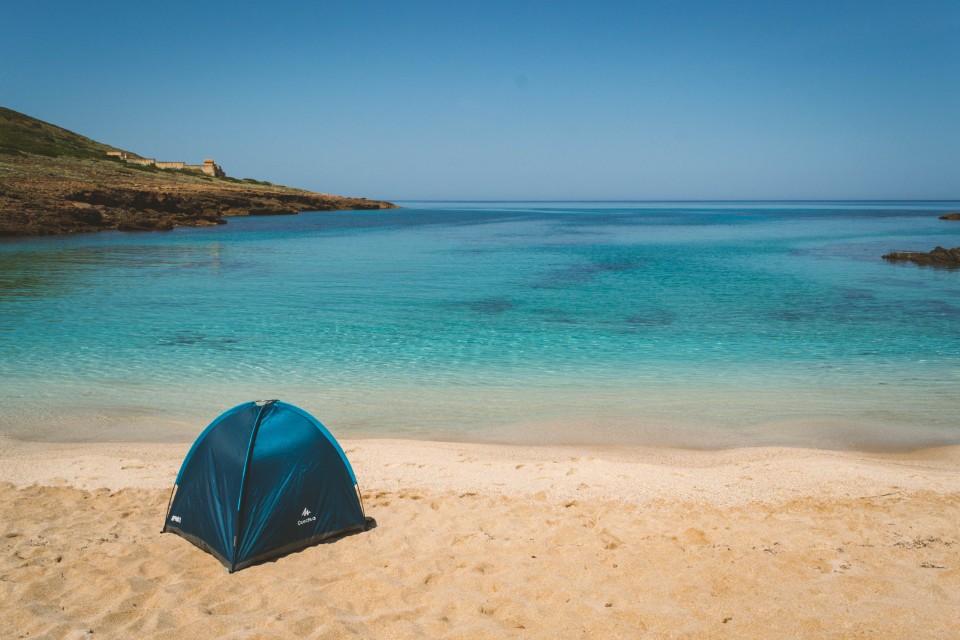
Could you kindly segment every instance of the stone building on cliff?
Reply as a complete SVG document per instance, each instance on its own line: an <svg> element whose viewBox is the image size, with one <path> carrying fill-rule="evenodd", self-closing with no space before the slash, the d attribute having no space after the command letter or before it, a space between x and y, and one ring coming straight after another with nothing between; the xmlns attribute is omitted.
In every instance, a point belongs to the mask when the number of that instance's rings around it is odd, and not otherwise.
<svg viewBox="0 0 960 640"><path fill-rule="evenodd" d="M211 159L205 159L203 164L187 164L184 162L162 161L158 161L152 158L141 158L123 151L107 151L106 155L119 158L119 159L129 163L147 166L154 166L161 169L177 169L191 171L201 173L215 177L227 177L221 166Z"/></svg>

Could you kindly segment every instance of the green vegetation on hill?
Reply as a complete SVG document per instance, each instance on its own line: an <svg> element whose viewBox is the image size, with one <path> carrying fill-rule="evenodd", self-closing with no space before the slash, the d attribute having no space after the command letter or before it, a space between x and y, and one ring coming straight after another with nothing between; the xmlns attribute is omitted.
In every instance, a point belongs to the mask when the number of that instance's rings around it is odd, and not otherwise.
<svg viewBox="0 0 960 640"><path fill-rule="evenodd" d="M113 148L62 128L0 106L0 154L9 155L32 154L47 157L62 157L89 158L109 160L105 153Z"/></svg>

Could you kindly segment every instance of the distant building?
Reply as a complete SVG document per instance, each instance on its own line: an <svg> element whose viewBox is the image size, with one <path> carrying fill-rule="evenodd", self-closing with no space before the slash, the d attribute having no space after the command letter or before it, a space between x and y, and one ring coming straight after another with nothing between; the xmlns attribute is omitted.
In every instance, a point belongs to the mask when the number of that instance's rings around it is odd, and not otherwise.
<svg viewBox="0 0 960 640"><path fill-rule="evenodd" d="M215 177L227 177L221 166L211 159L205 159L203 164L187 164L183 162L165 161L158 161L152 158L140 158L123 151L107 151L106 155L118 158L128 163L147 166L155 166L161 169L175 169L191 171L201 173Z"/></svg>

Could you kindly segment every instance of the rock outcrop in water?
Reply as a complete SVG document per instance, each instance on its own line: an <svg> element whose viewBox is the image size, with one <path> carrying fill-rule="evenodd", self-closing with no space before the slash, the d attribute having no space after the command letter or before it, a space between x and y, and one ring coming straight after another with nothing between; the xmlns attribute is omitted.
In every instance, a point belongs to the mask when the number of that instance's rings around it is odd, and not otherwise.
<svg viewBox="0 0 960 640"><path fill-rule="evenodd" d="M896 251L883 255L882 259L892 262L912 262L919 265L948 268L960 268L960 247L948 249L938 246L929 252L914 252ZM960 212L952 212L939 216L940 220L960 220Z"/></svg>
<svg viewBox="0 0 960 640"><path fill-rule="evenodd" d="M919 265L952 268L960 268L960 247L949 249L938 246L930 252L892 252L882 256L883 259L893 262L912 262Z"/></svg>
<svg viewBox="0 0 960 640"><path fill-rule="evenodd" d="M0 236L46 235L107 230L167 230L179 226L205 226L225 223L224 216L295 214L302 211L396 208L392 203L315 193L255 180L230 178L130 164L105 154L115 148L0 106Z"/></svg>

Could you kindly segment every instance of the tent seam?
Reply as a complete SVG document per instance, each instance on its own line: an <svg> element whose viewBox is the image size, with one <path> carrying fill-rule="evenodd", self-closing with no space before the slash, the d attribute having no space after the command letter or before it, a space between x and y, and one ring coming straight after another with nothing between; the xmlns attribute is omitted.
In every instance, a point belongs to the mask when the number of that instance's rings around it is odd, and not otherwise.
<svg viewBox="0 0 960 640"><path fill-rule="evenodd" d="M273 405L276 401L272 400L267 402L261 407L252 430L242 473L241 478L241 484L237 503L237 507L231 564L231 574L236 568L236 564L239 540L243 500L245 492L247 476L247 470L252 458L252 454L259 428L266 412L267 408Z"/></svg>

